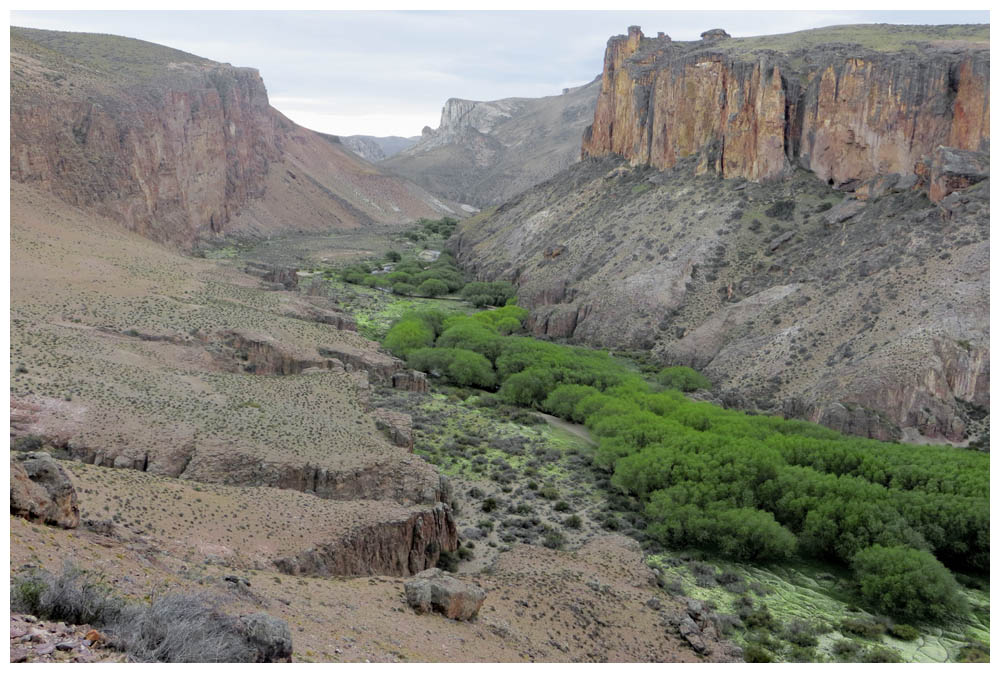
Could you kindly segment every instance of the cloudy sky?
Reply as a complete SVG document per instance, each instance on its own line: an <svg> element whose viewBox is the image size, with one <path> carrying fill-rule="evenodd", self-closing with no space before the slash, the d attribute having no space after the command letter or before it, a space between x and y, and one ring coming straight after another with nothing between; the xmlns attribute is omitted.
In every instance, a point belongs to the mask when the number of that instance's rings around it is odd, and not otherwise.
<svg viewBox="0 0 1000 673"><path fill-rule="evenodd" d="M437 127L443 102L450 97L485 100L516 96L533 97L558 94L562 88L586 83L601 72L605 42L612 35L623 33L628 25L639 24L648 36L662 30L676 40L693 40L707 28L722 27L735 37L778 33L847 23L989 23L988 11L810 12L768 11L661 12L649 11L591 12L351 12L121 12L13 11L11 25L50 29L118 34L159 43L215 60L260 69L273 105L296 122L317 130L337 134L418 135L424 125Z"/></svg>

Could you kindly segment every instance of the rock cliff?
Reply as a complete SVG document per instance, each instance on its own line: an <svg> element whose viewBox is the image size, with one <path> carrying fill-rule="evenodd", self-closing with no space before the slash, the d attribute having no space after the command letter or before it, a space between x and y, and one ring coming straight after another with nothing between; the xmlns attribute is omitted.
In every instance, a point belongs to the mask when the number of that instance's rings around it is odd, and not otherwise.
<svg viewBox="0 0 1000 673"><path fill-rule="evenodd" d="M11 179L39 185L72 205L88 207L154 239L189 248L202 239L233 233L259 234L283 230L350 228L376 223L400 223L452 212L446 204L407 181L387 176L328 138L298 126L270 106L264 84L257 70L221 64L161 46L120 37L11 28Z"/></svg>
<svg viewBox="0 0 1000 673"><path fill-rule="evenodd" d="M379 167L407 178L434 192L465 204L482 207L499 204L578 161L580 132L592 120L594 102L598 93L599 83L595 81L580 87L566 89L561 95L538 98L511 98L485 102L451 98L443 106L439 128L426 128L417 143L380 163Z"/></svg>
<svg viewBox="0 0 1000 673"><path fill-rule="evenodd" d="M972 29L968 40L913 40L897 51L882 51L864 46L833 42L805 47L783 37L715 40L687 43L645 38L635 25L624 35L609 39L594 122L584 133L582 156L620 155L633 164L669 169L684 157L697 156L699 172L713 171L727 178L744 178L755 181L778 178L795 166L806 168L831 185L844 185L886 173L915 174L917 163L941 144L963 150L989 151L989 48ZM855 26L860 39L880 27Z"/></svg>

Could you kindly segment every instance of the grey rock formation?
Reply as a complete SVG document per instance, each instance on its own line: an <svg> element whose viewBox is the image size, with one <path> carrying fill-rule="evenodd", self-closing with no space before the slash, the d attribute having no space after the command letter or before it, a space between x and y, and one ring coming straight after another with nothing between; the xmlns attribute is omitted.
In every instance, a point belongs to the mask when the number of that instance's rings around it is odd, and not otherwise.
<svg viewBox="0 0 1000 673"><path fill-rule="evenodd" d="M404 585L407 603L419 613L438 612L451 619L470 620L476 616L486 597L486 592L474 584L460 580L440 569L434 568L418 574Z"/></svg>
<svg viewBox="0 0 1000 673"><path fill-rule="evenodd" d="M66 470L50 455L41 451L23 454L12 454L10 465L11 477L10 493L11 503L11 513L33 521L37 521L66 528L76 528L81 520L75 489Z"/></svg>

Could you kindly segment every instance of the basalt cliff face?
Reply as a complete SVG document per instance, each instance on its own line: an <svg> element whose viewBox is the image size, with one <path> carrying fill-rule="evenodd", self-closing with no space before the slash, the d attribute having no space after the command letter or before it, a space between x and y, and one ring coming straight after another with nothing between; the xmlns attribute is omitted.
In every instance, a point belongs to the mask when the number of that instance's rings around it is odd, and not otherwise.
<svg viewBox="0 0 1000 673"><path fill-rule="evenodd" d="M744 178L756 181L782 177L794 166L804 167L835 187L886 173L916 174L919 161L941 145L964 150L989 151L989 42L948 40L911 41L906 49L889 53L835 42L809 48L781 48L780 43L756 44L754 40L706 39L698 43L676 43L663 38L648 39L633 25L626 36L612 37L608 44L594 122L584 133L582 156L620 155L634 164L668 169L685 157L697 155L699 172L713 171L727 178Z"/></svg>
<svg viewBox="0 0 1000 673"><path fill-rule="evenodd" d="M988 27L846 26L781 36L740 39L712 37L694 44L644 38L638 28L609 42L594 124L583 136L584 161L502 205L459 226L451 243L461 263L481 279L506 279L518 284L520 303L531 309L530 327L537 336L650 354L659 363L699 367L716 382L716 399L730 405L814 420L847 432L886 439L904 437L962 442L976 438L988 422L989 340L989 84Z"/></svg>
<svg viewBox="0 0 1000 673"><path fill-rule="evenodd" d="M256 70L221 64L161 46L120 37L11 28L11 179L40 186L72 205L90 208L154 239L186 247L221 234L350 228L373 224L404 222L449 213L449 207L412 183L385 175L338 144L293 123L269 105L264 83Z"/></svg>

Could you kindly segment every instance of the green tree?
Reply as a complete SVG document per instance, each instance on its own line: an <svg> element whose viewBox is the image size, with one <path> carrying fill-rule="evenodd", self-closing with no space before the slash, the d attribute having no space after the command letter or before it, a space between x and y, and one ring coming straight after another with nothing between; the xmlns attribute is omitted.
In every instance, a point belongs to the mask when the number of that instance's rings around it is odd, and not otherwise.
<svg viewBox="0 0 1000 673"><path fill-rule="evenodd" d="M423 281L417 288L417 294L427 297L434 297L446 294L448 293L448 287L446 283L436 278L430 278Z"/></svg>
<svg viewBox="0 0 1000 673"><path fill-rule="evenodd" d="M495 386L496 378L491 364L484 356L478 353L461 349L454 349L454 355L447 369L449 379L458 385L471 386L487 389Z"/></svg>
<svg viewBox="0 0 1000 673"><path fill-rule="evenodd" d="M433 331L421 320L414 318L399 320L388 332L384 341L384 346L397 356L405 357L408 351L433 345L434 337Z"/></svg>
<svg viewBox="0 0 1000 673"><path fill-rule="evenodd" d="M701 374L690 367L682 366L668 367L661 370L656 376L657 382L664 387L689 392L700 389L705 389L707 390L711 388L711 381Z"/></svg>
<svg viewBox="0 0 1000 673"><path fill-rule="evenodd" d="M886 547L875 545L860 552L854 557L852 565L862 596L877 609L885 614L917 620L937 620L966 613L968 608L956 581L949 571L928 552L900 546Z"/></svg>

